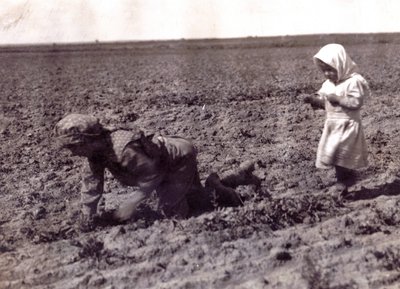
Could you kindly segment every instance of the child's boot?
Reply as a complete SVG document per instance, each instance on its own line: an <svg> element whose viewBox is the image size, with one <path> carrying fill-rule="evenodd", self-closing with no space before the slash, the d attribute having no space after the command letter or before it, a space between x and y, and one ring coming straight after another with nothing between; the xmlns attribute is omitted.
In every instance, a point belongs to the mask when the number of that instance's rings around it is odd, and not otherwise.
<svg viewBox="0 0 400 289"><path fill-rule="evenodd" d="M235 188L239 186L240 185L249 185L253 184L257 186L258 188L261 184L261 180L259 178L252 174L255 169L255 163L252 161L247 161L240 164L239 168L225 172L222 176L221 179L221 183L226 186L228 187Z"/></svg>

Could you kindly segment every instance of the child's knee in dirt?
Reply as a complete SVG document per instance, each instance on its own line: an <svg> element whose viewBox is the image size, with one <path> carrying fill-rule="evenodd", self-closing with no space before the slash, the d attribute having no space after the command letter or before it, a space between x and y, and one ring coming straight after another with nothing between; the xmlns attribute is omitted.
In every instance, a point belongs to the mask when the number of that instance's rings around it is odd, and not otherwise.
<svg viewBox="0 0 400 289"><path fill-rule="evenodd" d="M231 188L225 187L220 187L216 189L216 202L218 206L227 207L235 207L243 205L243 202L237 192Z"/></svg>

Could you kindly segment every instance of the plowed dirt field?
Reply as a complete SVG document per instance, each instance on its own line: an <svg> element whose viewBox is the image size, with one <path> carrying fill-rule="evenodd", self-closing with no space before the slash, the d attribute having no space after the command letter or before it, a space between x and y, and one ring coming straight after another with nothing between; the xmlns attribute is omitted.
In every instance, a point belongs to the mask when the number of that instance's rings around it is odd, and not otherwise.
<svg viewBox="0 0 400 289"><path fill-rule="evenodd" d="M205 42L149 43L145 45L85 46L67 47L55 46L39 49L4 50L0 52L0 137L1 147L0 170L0 288L247 288L251 289L270 288L400 288L400 186L397 175L400 164L400 112L395 104L400 102L400 43L378 43L344 44L371 86L372 94L363 107L362 115L369 151L369 167L359 172L359 182L351 188L354 197L343 202L327 192L334 181L334 170L317 170L314 166L316 150L324 121L324 111L314 110L300 100L304 95L314 93L324 80L312 63L312 56L329 40L320 38L309 45L270 45L268 40L247 39L224 43ZM156 210L154 197L142 204L134 218L125 224L101 226L91 233L81 233L75 225L79 208L80 169L82 160L56 148L52 134L55 123L71 111L96 115L106 125L139 125L149 131L169 135L180 135L193 139L199 151L199 167L202 180L212 171L222 172L250 159L256 161L255 174L262 179L262 187L242 186L238 190L244 200L244 207L219 209L180 221L163 218ZM106 205L111 210L128 199L136 189L121 186L107 174Z"/></svg>

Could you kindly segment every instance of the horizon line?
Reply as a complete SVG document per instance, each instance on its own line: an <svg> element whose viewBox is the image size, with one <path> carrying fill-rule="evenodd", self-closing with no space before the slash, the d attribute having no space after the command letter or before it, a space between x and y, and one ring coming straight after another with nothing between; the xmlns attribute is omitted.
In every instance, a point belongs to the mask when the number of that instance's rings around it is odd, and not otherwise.
<svg viewBox="0 0 400 289"><path fill-rule="evenodd" d="M397 34L400 35L400 32L348 32L346 33L342 32L337 33L315 33L293 34L276 35L266 36L256 36L258 35L250 36L231 37L221 38L182 38L160 39L137 39L127 40L108 40L104 41L96 39L89 41L80 41L58 42L36 42L18 43L0 44L0 48L11 47L42 46L72 45L101 44L126 44L133 43L138 44L142 43L165 42L196 41L212 41L225 40L256 39L273 39L289 37L291 38L311 36L329 36L360 35L393 35Z"/></svg>

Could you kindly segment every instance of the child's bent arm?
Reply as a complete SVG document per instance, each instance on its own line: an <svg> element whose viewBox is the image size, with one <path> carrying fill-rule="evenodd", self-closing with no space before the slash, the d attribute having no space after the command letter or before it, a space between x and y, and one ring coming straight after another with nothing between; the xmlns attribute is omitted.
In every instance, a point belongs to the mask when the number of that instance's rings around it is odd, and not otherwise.
<svg viewBox="0 0 400 289"><path fill-rule="evenodd" d="M362 83L358 81L355 81L350 83L348 88L347 89L346 94L338 99L338 103L343 107L354 110L360 109L363 104L363 101L365 93L366 93L365 88L362 84Z"/></svg>
<svg viewBox="0 0 400 289"><path fill-rule="evenodd" d="M363 104L363 102L362 98L358 97L354 97L350 95L347 95L344 97L339 101L339 105L348 109L350 109L355 110L360 109Z"/></svg>

